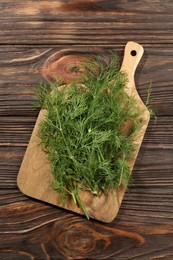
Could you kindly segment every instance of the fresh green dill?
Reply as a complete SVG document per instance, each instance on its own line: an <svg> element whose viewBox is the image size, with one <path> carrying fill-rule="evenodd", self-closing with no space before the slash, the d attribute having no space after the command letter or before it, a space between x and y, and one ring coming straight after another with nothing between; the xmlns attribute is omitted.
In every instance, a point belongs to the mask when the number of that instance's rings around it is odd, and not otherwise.
<svg viewBox="0 0 173 260"><path fill-rule="evenodd" d="M117 61L117 57L113 54L108 66L101 65L97 71L89 68L89 72L84 77L84 85L73 82L59 91L56 86L52 85L48 88L46 84L40 84L37 93L37 100L36 107L40 107L47 110L46 115L40 126L38 134L41 140L42 149L47 152L51 167L51 172L54 177L53 188L57 190L61 196L61 200L65 202L67 197L71 196L75 204L81 207L87 217L89 217L84 205L80 196L80 190L88 191L95 196L99 196L102 192L106 194L111 190L118 189L123 186L127 186L130 178L130 169L128 165L129 160L133 158L133 153L135 150L135 145L133 139L137 132L141 129L143 122L141 118L141 111L137 105L136 100L125 92L123 90L127 82L127 77L125 73L120 71Z"/></svg>
<svg viewBox="0 0 173 260"><path fill-rule="evenodd" d="M155 122L157 122L157 116L153 110L151 108L151 104L150 106L151 100L151 95L152 87L152 83L151 81L148 89L147 92L147 98L145 104L149 112L151 117L154 118Z"/></svg>

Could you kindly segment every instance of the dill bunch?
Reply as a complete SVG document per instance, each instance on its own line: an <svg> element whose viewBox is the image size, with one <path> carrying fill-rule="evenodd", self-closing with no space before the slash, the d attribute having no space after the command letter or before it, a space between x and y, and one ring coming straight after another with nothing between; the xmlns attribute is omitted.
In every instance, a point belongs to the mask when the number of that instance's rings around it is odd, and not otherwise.
<svg viewBox="0 0 173 260"><path fill-rule="evenodd" d="M48 86L44 83L40 84L37 93L37 107L41 107L47 110L46 116L40 125L38 136L40 137L42 149L47 152L51 167L51 172L54 177L53 188L57 190L61 196L62 202L65 202L68 196L72 197L75 204L78 204L82 209L87 217L89 218L80 195L81 190L88 191L95 196L99 196L102 192L106 194L111 190L118 189L123 186L127 186L130 178L130 169L128 165L128 161L133 158L133 153L135 149L135 145L133 139L136 134L141 128L143 123L140 117L142 112L137 105L135 99L131 97L124 91L127 81L127 77L125 73L120 71L117 61L117 57L113 54L108 66L101 65L97 71L88 66L89 73L84 75L84 83L85 85L73 82L59 91L57 91L57 86L53 85Z"/></svg>

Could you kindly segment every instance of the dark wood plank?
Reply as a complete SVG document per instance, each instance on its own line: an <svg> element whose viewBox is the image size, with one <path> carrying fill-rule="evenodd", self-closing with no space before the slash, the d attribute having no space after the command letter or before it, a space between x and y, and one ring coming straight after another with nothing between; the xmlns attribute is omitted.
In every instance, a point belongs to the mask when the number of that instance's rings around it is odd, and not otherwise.
<svg viewBox="0 0 173 260"><path fill-rule="evenodd" d="M89 222L83 218L70 214L65 214L54 207L50 208L46 205L41 205L33 201L33 202L18 203L2 210L1 216L2 220L0 238L5 230L6 234L6 239L2 239L1 255L5 260L5 255L9 259L65 259L69 258L74 259L142 259L152 259L163 256L163 259L172 259L168 257L172 254L172 241L171 223L167 225L166 218L157 215L159 220L162 221L162 226L157 222L157 218L153 216L152 221L152 225L147 223L147 217L145 212L143 212L143 222L130 222L132 214L125 215L124 209L120 212L118 221L108 225L104 225L94 221ZM125 219L121 218L124 214ZM155 246L159 244L159 248ZM152 231L152 237L150 234Z"/></svg>
<svg viewBox="0 0 173 260"><path fill-rule="evenodd" d="M8 147L8 146L12 148L14 146L23 147L27 146L30 137L36 121L38 117L12 116L1 116L0 119L0 134L1 132L0 141L0 145L4 147ZM166 148L172 145L173 143L173 128L172 130L173 122L173 116L165 117L159 116L156 123L154 119L151 119L145 135L145 137L143 141L143 144L147 145L148 148L154 148L154 145L159 145L159 148ZM166 127L166 132L165 130Z"/></svg>
<svg viewBox="0 0 173 260"><path fill-rule="evenodd" d="M171 0L165 1L140 1L135 0L131 1L120 0L116 1L96 0L62 0L36 1L7 0L1 1L0 18L1 16L0 31L0 44L46 44L78 44L89 45L93 44L98 45L108 45L116 43L124 43L130 40L134 40L144 43L173 43L173 18L172 14L173 10L173 3Z"/></svg>
<svg viewBox="0 0 173 260"><path fill-rule="evenodd" d="M173 133L172 127L173 117L159 117L157 123L154 123L154 120L151 120L146 134L138 157L136 163L133 174L135 182L135 187L139 187L143 186L143 180L149 187L153 185L160 188L162 186L172 187L173 185L172 166L173 168L173 143L172 139ZM35 123L36 118L26 117L1 117L0 120L1 143L0 150L0 185L1 189L5 189L16 188L16 180L19 168ZM162 174L164 171L164 175Z"/></svg>
<svg viewBox="0 0 173 260"><path fill-rule="evenodd" d="M74 259L143 259L171 259L173 254L173 171L172 172L173 164L172 158L173 152L173 143L172 139L173 133L172 127L173 117L159 117L156 125L152 119L143 143L133 174L133 185L126 194L117 217L111 224L103 224L92 220L88 222L85 218L56 207L51 206L41 202L36 201L21 194L16 185L16 178L25 149L27 144L36 118L26 117L20 117L0 117L0 130L4 138L4 142L10 145L0 147L0 203L1 207L0 214L0 235L1 247L0 251L1 259L65 259L69 258Z"/></svg>
<svg viewBox="0 0 173 260"><path fill-rule="evenodd" d="M18 117L10 116L12 117L7 117L3 116L5 117L0 117L0 134L1 132L0 139L0 147L26 147L28 143L30 137L37 117L26 117L22 116Z"/></svg>
<svg viewBox="0 0 173 260"><path fill-rule="evenodd" d="M1 116L0 119L0 134L1 132L0 141L0 146L7 147L26 147L28 143L37 118L38 117L12 116ZM170 117L158 117L157 121L155 122L152 118L150 121L143 143L147 145L147 147L152 148L150 144L155 145L155 144L159 145L159 147L164 149L165 148L173 144L173 132L172 128L173 124L173 116L168 116ZM166 127L166 131L165 133L165 129Z"/></svg>
<svg viewBox="0 0 173 260"><path fill-rule="evenodd" d="M0 73L0 115L25 115L35 116L37 113L33 111L32 106L34 102L33 97L36 85L42 80L44 79L41 72L44 62L54 53L63 48L40 47L36 48L32 47L10 47L6 48L0 47L0 64L1 68ZM135 79L137 88L144 102L146 101L147 93L151 80L152 82L152 97L151 104L152 108L157 115L172 115L173 99L172 83L173 79L173 72L173 54L171 45L152 45L148 44L144 45L145 51L144 57L140 63ZM116 50L120 58L120 63L122 59L124 45L118 45L116 46L109 47L108 50ZM93 50L98 51L94 46L86 48L78 47L73 47L74 53L75 50L89 51Z"/></svg>
<svg viewBox="0 0 173 260"><path fill-rule="evenodd" d="M24 3L23 1L19 0L2 0L0 13L2 18L7 19L14 19L27 20L27 18L34 19L38 19L43 18L43 20L47 18L50 20L54 19L62 21L61 18L62 17L66 20L70 20L73 14L77 12L79 16L72 19L76 20L89 19L89 17L82 17L83 13L95 15L94 22L96 22L99 14L103 13L113 15L114 12L120 14L124 22L127 19L124 17L124 13L131 14L131 19L135 19L132 14L134 13L135 17L138 15L138 20L144 19L139 14L167 14L171 14L173 10L173 5L171 0L161 2L161 0L154 1L156 0L147 1L149 0L144 0L140 2L136 0L126 1L128 0L116 0L118 1L111 0L108 2L104 0L52 0L48 1L36 0L29 0ZM100 17L101 21L104 21L105 17ZM113 17L107 17L107 19L111 19ZM57 14L62 15L58 18ZM138 14L134 11L140 12ZM26 16L22 17L24 13ZM71 15L68 17L69 12ZM151 19L155 19L152 16Z"/></svg>

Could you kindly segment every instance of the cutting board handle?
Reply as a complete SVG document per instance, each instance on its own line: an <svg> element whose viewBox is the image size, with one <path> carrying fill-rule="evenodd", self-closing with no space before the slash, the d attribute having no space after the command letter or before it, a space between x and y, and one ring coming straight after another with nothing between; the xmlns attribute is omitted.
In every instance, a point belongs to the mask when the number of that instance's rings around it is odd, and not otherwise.
<svg viewBox="0 0 173 260"><path fill-rule="evenodd" d="M143 47L139 44L131 41L126 44L124 53L124 57L121 68L121 71L125 71L127 73L128 79L127 90L128 88L129 92L134 88L134 83L133 85L134 80L134 76L137 66L139 63L143 55L144 51Z"/></svg>

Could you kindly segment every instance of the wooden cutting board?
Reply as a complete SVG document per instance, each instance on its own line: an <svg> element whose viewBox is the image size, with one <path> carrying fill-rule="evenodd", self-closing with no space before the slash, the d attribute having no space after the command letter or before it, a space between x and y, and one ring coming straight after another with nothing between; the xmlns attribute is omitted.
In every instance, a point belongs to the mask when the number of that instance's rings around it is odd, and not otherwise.
<svg viewBox="0 0 173 260"><path fill-rule="evenodd" d="M60 197L58 193L51 187L50 183L52 179L52 176L50 172L50 165L46 153L42 151L38 145L39 141L37 134L40 122L44 119L45 110L41 110L37 120L28 146L18 175L17 182L19 189L26 195L39 200L64 208L77 213L84 214L82 210L72 202L74 201L70 198L69 198L66 205L62 205L60 201ZM140 132L135 138L136 147L135 154L135 158L128 163L132 171L140 147L150 118L149 112L146 107L143 103L138 94L135 86L134 77L135 71L144 51L142 46L137 43L133 42L128 42L125 48L124 57L122 65L121 70L126 71L128 76L128 82L126 88L127 94L134 96L137 101L139 108L143 108L143 116L144 124ZM87 192L81 191L80 196L90 217L104 222L111 222L115 218L117 214L123 198L125 192L125 188L121 188L121 190L115 190L115 199L112 198L112 192L106 196L103 194L99 197L94 196Z"/></svg>

